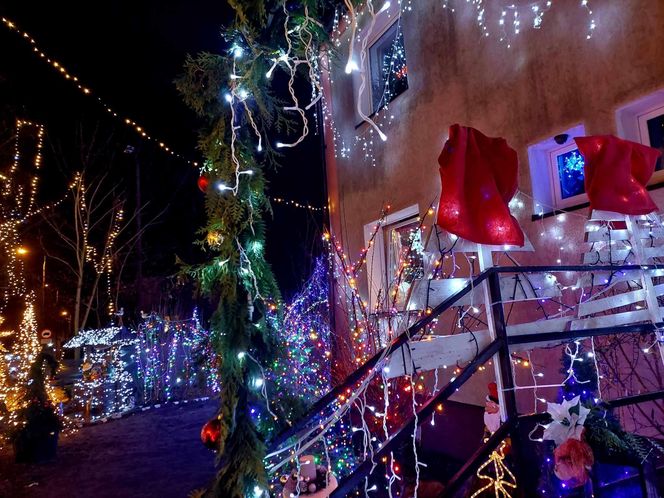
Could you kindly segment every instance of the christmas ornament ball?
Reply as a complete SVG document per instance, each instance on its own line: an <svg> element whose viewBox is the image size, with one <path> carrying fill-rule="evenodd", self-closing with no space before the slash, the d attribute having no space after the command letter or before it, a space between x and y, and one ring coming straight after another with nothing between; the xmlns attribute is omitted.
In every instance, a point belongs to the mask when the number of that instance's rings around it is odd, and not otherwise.
<svg viewBox="0 0 664 498"><path fill-rule="evenodd" d="M198 188L204 193L206 192L209 184L209 178L203 175L202 175L198 178L197 182Z"/></svg>
<svg viewBox="0 0 664 498"><path fill-rule="evenodd" d="M219 418L214 418L209 421L202 427L201 432L201 440L206 447L210 449L217 449L219 444L220 434L220 428L221 424Z"/></svg>

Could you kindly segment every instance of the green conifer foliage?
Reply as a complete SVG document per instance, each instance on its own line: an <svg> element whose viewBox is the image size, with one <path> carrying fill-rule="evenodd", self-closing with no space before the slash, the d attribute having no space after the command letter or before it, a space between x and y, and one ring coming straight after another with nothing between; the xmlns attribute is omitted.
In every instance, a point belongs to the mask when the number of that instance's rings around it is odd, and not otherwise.
<svg viewBox="0 0 664 498"><path fill-rule="evenodd" d="M274 345L276 319L266 320L270 308L279 304L280 296L273 274L264 256L264 216L270 213L264 170L277 163L277 154L273 146L279 140L286 142L301 134L302 124L299 113L283 109L293 105L289 91L276 92L268 72L275 65L275 72L286 71L289 80L291 67L296 67L297 77L308 79L312 73L307 64L296 64L297 59L317 62L320 45L327 37L323 19L334 12L334 0L303 0L299 3L268 0L228 0L234 12L233 24L221 31L226 50L220 54L202 53L186 59L184 73L175 83L184 100L206 123L200 134L199 148L206 159L200 173L208 179L206 198L207 224L201 231L201 243L211 255L210 263L190 269L206 292L220 302L211 324L216 350L220 357L221 399L218 415L221 425L218 473L207 495L228 498L263 497L268 487L264 463L266 426L281 422L279 407L272 405L269 411L262 393L263 369L274 363L277 349ZM303 109L309 102L300 102Z"/></svg>

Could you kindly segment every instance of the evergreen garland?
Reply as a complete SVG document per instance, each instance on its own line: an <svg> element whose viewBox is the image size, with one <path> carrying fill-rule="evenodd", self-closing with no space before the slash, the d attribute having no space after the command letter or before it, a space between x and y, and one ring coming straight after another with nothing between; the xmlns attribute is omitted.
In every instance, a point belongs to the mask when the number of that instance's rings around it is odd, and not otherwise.
<svg viewBox="0 0 664 498"><path fill-rule="evenodd" d="M276 62L289 44L292 61L309 60L315 65L319 47L326 38L325 20L334 9L334 0L304 0L296 3L271 0L228 0L235 16L232 25L222 30L226 51L222 54L202 53L185 61L185 72L175 83L185 101L207 124L200 134L199 147L205 158L202 174L207 177L206 207L208 224L201 230L202 240L198 242L213 256L207 264L189 269L209 295L220 300L211 322L212 339L220 359L221 400L218 415L221 427L217 477L206 495L228 498L261 497L267 495L268 483L264 463L266 433L282 420L276 406L267 406L262 391L263 383L270 378L262 370L274 364L278 350L274 345L278 320L269 319L269 314L280 303L280 295L272 272L264 256L265 230L263 215L271 213L266 193L265 168L276 164L278 157L268 138L273 131L282 139L300 131L297 119L300 114L283 109L292 104L287 93L284 98L272 89L272 79L265 76ZM285 35L285 22L288 29L298 30L305 24L307 37L293 36L288 44ZM298 75L307 79L310 74L306 64L298 66ZM230 88L242 92L243 98L227 97ZM236 192L218 188L220 184L237 188ZM262 137L262 147L257 147L257 133ZM237 176L237 170L251 172ZM266 386L268 395L273 386Z"/></svg>

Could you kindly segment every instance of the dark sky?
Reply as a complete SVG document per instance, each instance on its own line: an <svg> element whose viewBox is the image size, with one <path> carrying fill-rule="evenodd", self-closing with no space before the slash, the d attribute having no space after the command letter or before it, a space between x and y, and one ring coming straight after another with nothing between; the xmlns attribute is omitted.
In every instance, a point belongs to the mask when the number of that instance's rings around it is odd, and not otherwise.
<svg viewBox="0 0 664 498"><path fill-rule="evenodd" d="M200 124L194 115L182 102L172 82L180 72L186 53L221 50L220 26L229 19L229 10L224 1L179 0L91 2L78 0L63 2L38 2L11 0L0 5L0 14L8 17L35 38L42 49L72 72L116 110L136 120L149 131L189 157L200 159L195 149L196 131ZM171 272L175 253L188 260L197 258L191 244L203 219L203 196L196 188L197 171L183 162L170 159L150 145L142 143L133 132L107 116L93 98L85 96L31 53L28 44L2 26L0 30L0 102L6 114L36 120L47 124L48 142L64 147L74 147L76 123L83 122L87 128L98 126L113 133L119 154L128 143L141 149L142 193L155 212L169 204L169 208L159 224L152 228L147 245L154 274ZM324 218L296 208L275 205L268 235L268 255L285 295L291 295L312 269L311 256L320 250L319 234ZM269 173L271 195L290 198L320 206L324 205L324 173L320 151L320 137L313 135L303 147L284 158L284 166L278 171ZM41 195L58 198L58 174L62 184L67 166L57 165L56 158L47 156L43 176L53 180ZM134 163L127 157L120 159L117 174L128 179L134 176ZM0 130L0 137L8 135L6 130ZM8 129L9 121L1 124Z"/></svg>

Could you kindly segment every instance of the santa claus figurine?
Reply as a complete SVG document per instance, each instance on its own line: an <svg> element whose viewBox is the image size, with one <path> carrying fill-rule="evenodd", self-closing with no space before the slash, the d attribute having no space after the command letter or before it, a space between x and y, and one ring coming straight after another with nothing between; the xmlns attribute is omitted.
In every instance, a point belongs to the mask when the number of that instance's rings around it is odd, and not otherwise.
<svg viewBox="0 0 664 498"><path fill-rule="evenodd" d="M500 427L501 423L497 386L496 382L492 382L488 384L488 393L485 404L484 421L487 430L492 434Z"/></svg>

